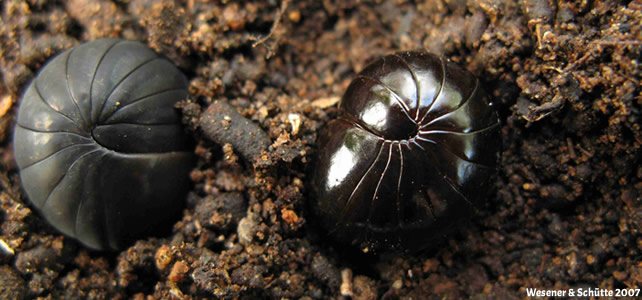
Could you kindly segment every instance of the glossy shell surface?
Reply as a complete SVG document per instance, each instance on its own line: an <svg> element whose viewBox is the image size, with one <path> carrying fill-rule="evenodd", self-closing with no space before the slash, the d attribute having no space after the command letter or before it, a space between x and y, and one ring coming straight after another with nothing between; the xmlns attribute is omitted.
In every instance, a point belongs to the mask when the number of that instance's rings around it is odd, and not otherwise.
<svg viewBox="0 0 642 300"><path fill-rule="evenodd" d="M177 101L188 98L188 83L184 75L170 62L139 42L116 39L101 39L66 50L47 63L26 89L21 102L14 134L14 148L22 185L32 203L55 228L94 249L120 249L137 239L155 233L157 229L170 226L181 213L184 197L189 185L188 175L193 162L190 139L183 130L179 113L173 106Z"/></svg>
<svg viewBox="0 0 642 300"><path fill-rule="evenodd" d="M320 147L312 185L314 194L313 211L329 234L342 242L356 245L364 251L391 250L413 251L427 248L467 218L474 207L487 196L493 185L501 149L500 128L496 111L482 91L479 81L469 72L435 55L418 52L403 52L381 58L370 64L353 79L341 101L338 119L329 122L319 138Z"/></svg>

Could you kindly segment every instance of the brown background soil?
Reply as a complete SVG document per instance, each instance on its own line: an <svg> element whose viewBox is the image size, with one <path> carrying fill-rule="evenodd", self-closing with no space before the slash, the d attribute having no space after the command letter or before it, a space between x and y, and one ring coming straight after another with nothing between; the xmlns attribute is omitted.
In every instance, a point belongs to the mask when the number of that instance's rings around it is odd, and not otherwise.
<svg viewBox="0 0 642 300"><path fill-rule="evenodd" d="M340 298L350 291L355 299L440 298L526 298L526 288L560 289L575 288L640 288L642 284L642 229L640 145L641 72L642 4L638 1L581 1L571 3L542 0L420 1L394 0L364 1L177 1L117 0L23 1L11 0L0 3L0 117L0 240L7 245L0 252L0 298L167 299L171 296L186 299L219 296L234 298ZM445 56L479 76L500 110L504 150L495 191L471 221L436 250L421 254L365 256L347 251L320 238L306 209L306 173L315 155L315 141L320 128L336 114L336 103L355 73L374 58L400 50L422 49ZM191 175L193 184L182 219L176 223L170 236L141 240L120 253L91 252L52 229L32 209L20 187L13 156L11 134L22 90L46 60L66 48L103 37L120 37L142 41L174 61L191 80L191 99L180 104L187 127L197 142L198 163ZM270 147L253 163L243 155L257 149L234 149L245 146L212 143L198 117L215 100L229 104L268 134ZM341 278L341 271L350 269L353 275Z"/></svg>

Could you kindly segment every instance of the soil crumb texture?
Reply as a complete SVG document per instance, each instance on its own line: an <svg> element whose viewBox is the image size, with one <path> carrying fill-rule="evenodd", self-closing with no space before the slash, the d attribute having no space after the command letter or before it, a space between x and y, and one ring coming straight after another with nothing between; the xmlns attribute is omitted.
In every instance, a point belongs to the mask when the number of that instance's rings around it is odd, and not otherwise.
<svg viewBox="0 0 642 300"><path fill-rule="evenodd" d="M522 299L537 291L642 291L642 221L641 104L642 2L636 1L469 0L331 0L317 1L271 0L262 1L80 0L7 0L0 3L0 299L394 299ZM14 157L12 135L22 94L44 63L67 48L105 37L138 40L172 61L188 77L190 96L176 104L186 131L194 141L195 166L188 176L192 185L179 218L166 235L141 239L119 252L94 252L49 226L30 203L22 187ZM441 243L424 252L365 254L327 239L309 210L309 181L318 152L317 139L321 129L338 115L337 104L353 77L375 59L398 51L424 50L446 58L476 75L499 113L503 147L499 173L486 199L471 219Z"/></svg>

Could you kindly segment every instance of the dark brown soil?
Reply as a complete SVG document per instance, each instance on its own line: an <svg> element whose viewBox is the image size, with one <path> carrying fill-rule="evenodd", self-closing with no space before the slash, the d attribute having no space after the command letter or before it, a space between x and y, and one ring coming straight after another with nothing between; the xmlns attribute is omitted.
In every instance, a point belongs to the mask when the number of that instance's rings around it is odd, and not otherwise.
<svg viewBox="0 0 642 300"><path fill-rule="evenodd" d="M36 298L101 299L188 299L208 297L325 299L351 296L355 299L526 298L526 289L637 288L642 287L642 225L640 144L642 3L638 1L580 1L572 3L542 0L418 1L397 0L251 1L180 1L114 0L26 1L10 0L0 3L0 226L0 299ZM65 48L103 37L120 37L142 41L174 61L191 80L191 99L180 104L186 126L197 142L198 163L191 175L193 184L182 219L175 224L172 236L144 239L119 253L92 252L58 233L37 215L22 192L13 156L11 134L22 91L44 62ZM419 49L443 55L478 75L498 107L503 127L503 156L495 191L471 222L433 251L412 255L383 254L370 257L330 243L316 231L306 207L306 175L315 156L316 135L326 122L336 116L336 103L355 73L376 57L397 51ZM254 144L224 136L215 144L211 133L247 119L250 130L262 130L265 139ZM232 122L202 122L200 116L216 100L239 111Z"/></svg>

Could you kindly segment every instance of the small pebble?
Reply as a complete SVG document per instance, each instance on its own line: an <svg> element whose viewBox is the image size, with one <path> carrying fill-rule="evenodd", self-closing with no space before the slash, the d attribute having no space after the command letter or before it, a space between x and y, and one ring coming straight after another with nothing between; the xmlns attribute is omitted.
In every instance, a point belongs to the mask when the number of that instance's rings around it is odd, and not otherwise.
<svg viewBox="0 0 642 300"><path fill-rule="evenodd" d="M180 282L184 280L185 279L185 275L189 270L189 266L185 263L182 261L177 261L172 268L172 269L169 276L169 280L173 282Z"/></svg>
<svg viewBox="0 0 642 300"><path fill-rule="evenodd" d="M340 292L342 296L351 297L352 295L352 273L351 269L345 268L347 269L342 270L341 273L342 282L340 286Z"/></svg>

